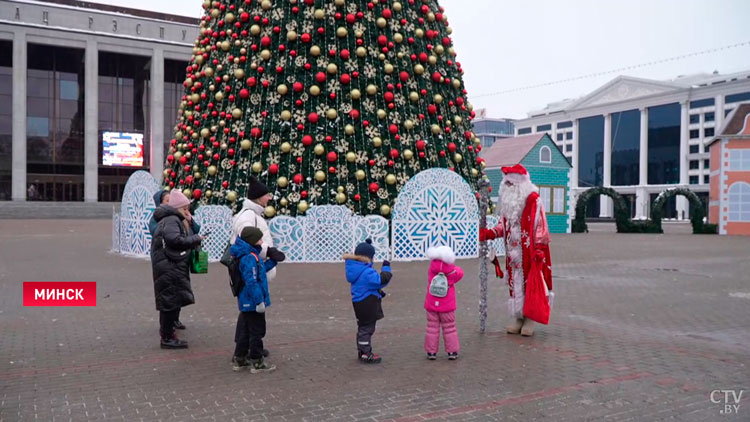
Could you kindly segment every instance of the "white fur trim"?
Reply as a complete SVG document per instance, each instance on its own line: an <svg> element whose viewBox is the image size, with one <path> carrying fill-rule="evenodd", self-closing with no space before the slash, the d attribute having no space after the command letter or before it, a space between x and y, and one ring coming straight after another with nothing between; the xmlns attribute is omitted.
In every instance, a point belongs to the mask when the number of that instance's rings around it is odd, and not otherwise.
<svg viewBox="0 0 750 422"><path fill-rule="evenodd" d="M433 260L437 259L447 264L454 264L456 258L455 254L449 246L440 246L436 247L432 247L428 249L426 254L429 260Z"/></svg>
<svg viewBox="0 0 750 422"><path fill-rule="evenodd" d="M515 185L519 185L528 182L530 182L530 176L527 172L527 174L512 173L507 173L509 174L505 174L503 178L503 182L508 181L512 182Z"/></svg>

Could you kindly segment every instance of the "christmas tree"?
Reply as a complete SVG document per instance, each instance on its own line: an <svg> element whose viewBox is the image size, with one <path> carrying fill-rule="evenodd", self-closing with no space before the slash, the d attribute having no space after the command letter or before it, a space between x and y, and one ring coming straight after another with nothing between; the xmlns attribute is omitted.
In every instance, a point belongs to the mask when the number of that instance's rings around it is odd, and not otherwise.
<svg viewBox="0 0 750 422"><path fill-rule="evenodd" d="M474 187L484 165L477 154L482 149L470 126L473 115L461 77L463 71L455 56L446 15L436 0L373 1L355 0L205 0L203 16L184 84L185 90L164 173L164 188L179 188L202 204L225 204L236 210L251 175L266 183L275 197L266 210L266 216L303 214L311 205L344 204L359 214L389 214L400 189L416 172L437 167L453 169Z"/></svg>

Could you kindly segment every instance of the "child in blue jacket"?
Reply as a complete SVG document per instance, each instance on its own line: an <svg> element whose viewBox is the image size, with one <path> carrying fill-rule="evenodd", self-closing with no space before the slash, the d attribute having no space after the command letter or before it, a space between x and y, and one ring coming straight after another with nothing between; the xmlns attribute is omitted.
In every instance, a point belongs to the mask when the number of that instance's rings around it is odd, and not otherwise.
<svg viewBox="0 0 750 422"><path fill-rule="evenodd" d="M351 291L353 306L358 326L357 339L358 359L363 363L376 364L381 362L382 358L372 352L371 338L375 331L377 320L382 319L384 315L382 309L381 300L385 294L382 290L391 281L392 275L389 262L384 260L380 275L373 267L373 261L375 250L370 239L365 242L361 243L356 247L353 255L349 254L344 255L347 281L351 284Z"/></svg>
<svg viewBox="0 0 750 422"><path fill-rule="evenodd" d="M244 284L243 288L238 296L238 304L240 312L237 323L235 340L236 346L233 358L233 370L238 371L249 367L252 373L256 373L274 371L276 367L265 362L264 358L263 339L266 333L265 308L271 304L266 273L285 259L284 254L274 248L268 248L266 261L261 257L262 231L255 227L245 227L230 249L230 253L234 259L239 260L239 268Z"/></svg>

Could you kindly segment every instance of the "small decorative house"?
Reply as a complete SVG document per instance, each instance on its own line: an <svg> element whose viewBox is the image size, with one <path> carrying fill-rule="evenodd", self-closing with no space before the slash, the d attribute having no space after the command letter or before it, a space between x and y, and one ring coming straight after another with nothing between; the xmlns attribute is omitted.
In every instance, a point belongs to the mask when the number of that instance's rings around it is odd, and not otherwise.
<svg viewBox="0 0 750 422"><path fill-rule="evenodd" d="M709 142L710 166L709 222L718 225L719 234L726 235L750 235L750 103L738 105L726 118L716 137Z"/></svg>
<svg viewBox="0 0 750 422"><path fill-rule="evenodd" d="M547 216L549 226L551 233L569 233L571 225L568 201L571 165L565 156L547 134L535 134L498 140L495 144L484 152L482 156L486 161L486 172L490 180L495 202L499 193L502 176L501 167L522 164L529 172L532 182L538 186Z"/></svg>

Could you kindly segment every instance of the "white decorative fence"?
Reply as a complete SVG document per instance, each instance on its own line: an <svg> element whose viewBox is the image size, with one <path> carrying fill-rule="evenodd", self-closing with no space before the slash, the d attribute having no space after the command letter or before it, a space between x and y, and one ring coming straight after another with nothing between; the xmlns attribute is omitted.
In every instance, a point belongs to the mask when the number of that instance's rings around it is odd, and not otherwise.
<svg viewBox="0 0 750 422"><path fill-rule="evenodd" d="M488 242L490 257L494 250L494 254L498 256L505 256L505 244L504 239L500 238ZM493 228L497 225L499 221L499 217L495 215L487 215L487 228Z"/></svg>
<svg viewBox="0 0 750 422"><path fill-rule="evenodd" d="M393 211L392 252L393 260L400 261L420 260L425 258L426 251L430 246L447 245L453 249L457 258L472 258L478 256L479 209L474 192L462 177L447 169L431 169L419 173L402 188Z"/></svg>
<svg viewBox="0 0 750 422"><path fill-rule="evenodd" d="M453 172L445 169L431 169L418 174L404 186L394 207L392 223L380 216L355 216L347 207L334 205L316 206L309 209L306 216L295 217L278 216L269 221L269 227L276 247L286 254L288 262L302 263L340 262L343 254L353 252L357 244L370 237L376 250L375 260L413 261L425 259L426 250L431 246L448 245L455 251L458 258L473 258L478 256L479 210L474 192L462 178ZM148 225L154 210L153 195L159 188L158 184L148 172L138 171L127 182L120 213L113 213L113 251L132 256L149 257L151 237ZM195 211L195 219L201 226L201 234L209 234L203 245L211 261L218 261L231 237L232 212L228 207L204 205ZM501 238L490 243L497 255L504 255L504 245ZM488 216L488 227L497 225L497 216Z"/></svg>

